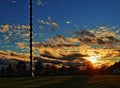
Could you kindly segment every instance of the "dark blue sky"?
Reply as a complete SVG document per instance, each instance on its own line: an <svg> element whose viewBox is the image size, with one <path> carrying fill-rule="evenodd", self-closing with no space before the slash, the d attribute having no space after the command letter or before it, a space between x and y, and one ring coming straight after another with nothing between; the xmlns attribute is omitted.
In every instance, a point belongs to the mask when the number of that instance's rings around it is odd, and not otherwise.
<svg viewBox="0 0 120 88"><path fill-rule="evenodd" d="M51 35L61 34L67 36L65 33L67 30L74 30L74 31L82 28L85 26L91 27L95 27L101 25L107 25L111 26L115 25L119 25L120 21L120 0L33 0L33 18L34 32L39 33L45 33L45 36L43 36L44 39L53 36ZM0 0L0 25L8 24L13 25L11 24L29 25L29 0ZM59 26L54 34L51 30L50 32L49 29L51 29L51 26L38 23L38 20L42 20L46 22L48 21L48 17L49 17L55 22L60 25ZM36 38L39 36L37 34L36 37L33 39L36 41L40 39ZM38 5L37 1L41 1L43 3L40 5ZM38 27L43 26L44 26L44 30L43 30ZM73 24L66 24L68 21L72 23ZM22 41L21 38L20 40Z"/></svg>
<svg viewBox="0 0 120 88"><path fill-rule="evenodd" d="M89 26L93 25L93 26L97 24L110 25L118 25L120 22L120 8L119 10L120 6L120 0L56 0L58 1L54 0L44 0L45 4L43 7L35 8L35 16L40 18L44 18L45 19L50 16L51 17L57 21L58 22L62 24L63 24L64 21L69 20L78 25L89 25Z"/></svg>
<svg viewBox="0 0 120 88"><path fill-rule="evenodd" d="M42 0L44 5L45 6L37 6L36 0L32 0L34 1L34 9L33 7L34 13L34 17L35 21L34 22L39 19L47 19L49 16L56 21L62 25L66 20L70 20L71 21L75 24L83 26L85 25L89 25L89 26L93 25L93 26L97 24L110 25L118 25L120 22L120 4L120 0ZM15 0L1 0L0 3L0 13L1 11L0 18L0 24L13 23L18 23L22 24L22 23L26 24L29 23L29 7L28 9L29 4L29 0L17 0L17 3L10 2Z"/></svg>
<svg viewBox="0 0 120 88"><path fill-rule="evenodd" d="M29 8L29 4L28 0L0 0L0 24L28 24L29 22L29 9L28 6ZM15 1L17 2L14 2Z"/></svg>

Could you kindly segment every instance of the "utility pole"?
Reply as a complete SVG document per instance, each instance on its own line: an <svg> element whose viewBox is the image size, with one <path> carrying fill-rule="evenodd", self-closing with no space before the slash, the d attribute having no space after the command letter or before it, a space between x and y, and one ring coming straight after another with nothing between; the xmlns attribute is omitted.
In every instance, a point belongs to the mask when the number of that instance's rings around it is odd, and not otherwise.
<svg viewBox="0 0 120 88"><path fill-rule="evenodd" d="M33 34L32 35L33 31L33 24L32 21L33 23L32 18L33 12L32 14L33 10L32 12L33 8L32 6L33 6L32 0L30 0L30 65L31 77L34 77L34 66L33 57L32 53L33 55L32 51L33 52L32 48Z"/></svg>

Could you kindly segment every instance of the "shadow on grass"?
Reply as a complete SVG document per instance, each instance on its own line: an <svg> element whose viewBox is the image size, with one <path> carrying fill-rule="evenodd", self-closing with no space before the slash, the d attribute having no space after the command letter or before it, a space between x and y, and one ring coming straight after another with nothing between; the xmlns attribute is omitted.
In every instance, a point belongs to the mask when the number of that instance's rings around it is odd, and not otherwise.
<svg viewBox="0 0 120 88"><path fill-rule="evenodd" d="M120 86L120 76L114 75L93 75L89 76L83 75L81 76L65 76L61 77L62 81L61 80L60 82L58 78L58 84L57 82L54 84L50 85L46 85L42 88L120 88L119 84Z"/></svg>
<svg viewBox="0 0 120 88"><path fill-rule="evenodd" d="M14 88L12 87L17 88L63 88L61 87L66 88L77 88L84 85L86 80L88 77L89 76L77 78L80 76L54 76L52 77L45 77L29 78L1 78L0 81L0 88Z"/></svg>
<svg viewBox="0 0 120 88"><path fill-rule="evenodd" d="M44 77L28 78L0 78L0 88L120 88L119 86L120 84L120 76L107 76L109 75L103 76L88 76L82 75L84 76L52 76Z"/></svg>
<svg viewBox="0 0 120 88"><path fill-rule="evenodd" d="M82 76L67 76L70 77L69 79L65 80L61 83L56 84L49 86L44 87L46 88L82 88L86 87L87 83L88 80L90 76L84 76L86 75Z"/></svg>

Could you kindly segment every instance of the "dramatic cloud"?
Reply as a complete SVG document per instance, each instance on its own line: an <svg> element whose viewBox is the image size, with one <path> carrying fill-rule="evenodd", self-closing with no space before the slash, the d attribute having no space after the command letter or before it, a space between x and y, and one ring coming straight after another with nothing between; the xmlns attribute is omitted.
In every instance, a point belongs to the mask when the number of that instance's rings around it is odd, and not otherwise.
<svg viewBox="0 0 120 88"><path fill-rule="evenodd" d="M48 56L46 55L47 56L43 55L46 57L41 56L43 57L35 57L36 60L40 60L42 62L46 63L50 63L60 65L69 65L67 66L74 65L80 65L78 66L83 65L81 66L85 65L84 66L88 64L89 63L91 62L86 59L83 58L87 56L86 55L78 54L71 54L69 55L61 55L63 56L58 58L54 59L56 58L52 59L53 57Z"/></svg>
<svg viewBox="0 0 120 88"><path fill-rule="evenodd" d="M55 63L65 64L66 62L66 65L71 64L80 63L81 58L86 60L87 61L91 61L91 59L96 59L95 63L94 61L95 66L97 66L103 64L108 64L108 65L112 64L117 61L119 61L120 57L119 53L120 47L119 45L120 41L118 37L119 37L119 31L113 31L113 27L112 29L103 27L99 27L98 29L84 30L79 30L74 32L72 36L68 37L66 37L62 35L57 35L53 37L49 38L45 41L40 43L41 42L35 43L34 41L34 46L32 47L36 47L38 50L43 61L44 63L47 60L48 63L50 61L52 64L52 61ZM105 32L105 34L101 35L102 32ZM82 55L84 56L81 56ZM44 59L46 60L43 60Z"/></svg>
<svg viewBox="0 0 120 88"><path fill-rule="evenodd" d="M9 31L9 30L12 26L7 24L5 25L1 25L0 27L0 31L1 33L5 33L5 32Z"/></svg>
<svg viewBox="0 0 120 88"><path fill-rule="evenodd" d="M14 59L18 60L29 61L29 54L23 55L18 54L15 52L9 50L5 52L5 51L0 50L0 58L2 59L9 60Z"/></svg>
<svg viewBox="0 0 120 88"><path fill-rule="evenodd" d="M29 31L28 33L21 34L21 38L25 39L23 40L28 40L29 42L30 35Z"/></svg>
<svg viewBox="0 0 120 88"><path fill-rule="evenodd" d="M27 48L29 46L25 43L27 42L17 42L16 45L17 43L17 47L22 48Z"/></svg>
<svg viewBox="0 0 120 88"><path fill-rule="evenodd" d="M120 34L118 30L120 29L118 28L117 30L116 27L112 26L114 27L100 27L96 29L92 30L88 30L96 36L96 37L101 38L105 41L110 41L113 40L111 41L116 40L120 40ZM110 39L110 37L111 37L111 38Z"/></svg>
<svg viewBox="0 0 120 88"><path fill-rule="evenodd" d="M21 40L28 41L29 39L29 30L30 26L28 25L21 25L17 24L19 25L12 24L14 25L10 25L6 24L7 25L1 25L0 28L1 37L2 39L0 41L4 43L9 43L9 41L14 41L12 40L16 41Z"/></svg>
<svg viewBox="0 0 120 88"><path fill-rule="evenodd" d="M59 24L57 22L53 21L51 17L48 17L48 21L40 20L38 20L39 23L53 27L50 29L53 31L55 31L59 26Z"/></svg>
<svg viewBox="0 0 120 88"><path fill-rule="evenodd" d="M38 60L44 63L54 64L58 65L62 65L63 63L63 61L61 60L49 59L42 57L34 57L35 60Z"/></svg>
<svg viewBox="0 0 120 88"><path fill-rule="evenodd" d="M26 29L30 29L30 26L28 25L22 25L20 26L19 24L18 28L23 30Z"/></svg>
<svg viewBox="0 0 120 88"><path fill-rule="evenodd" d="M75 31L75 36L77 39L78 37L80 41L85 44L89 44L100 45L109 46L113 46L113 44L120 44L120 34L117 34L115 29L108 28L104 27L99 27L98 29L90 30L80 30L76 32Z"/></svg>
<svg viewBox="0 0 120 88"><path fill-rule="evenodd" d="M61 35L57 35L54 37L48 38L46 42L44 42L48 45L55 46L63 46L61 45L66 46L73 46L79 44L79 42L80 42L78 38L72 37L65 37Z"/></svg>
<svg viewBox="0 0 120 88"><path fill-rule="evenodd" d="M87 29L74 31L72 30L67 31L72 34L70 35L72 36L60 35L62 34L57 34L53 36L48 38L43 38L49 35L46 34L48 33L33 33L34 37L32 37L36 40L33 43L33 56L36 58L34 59L38 59L45 63L49 63L63 65L68 65L73 64L71 65L81 64L81 65L86 63L92 61L92 59L96 59L95 63L94 61L95 66L107 63L108 64L112 64L117 61L119 61L120 53L120 31L117 30L119 29L114 29L117 27L97 27L99 28L86 30ZM29 34L30 36L29 30L29 26L27 25L3 25L1 27L4 40L7 42L12 39L16 41L15 44L16 48L20 49L21 54L20 52L19 54L15 52L9 51L11 52L5 51L7 52L0 51L1 57L2 58L14 58L20 60L24 60L29 61L29 45L27 40L29 40ZM47 25L50 26L58 27L58 23L54 22L49 16L48 21L40 20L39 19L39 23L43 24L41 26ZM5 46L1 48L7 48ZM4 28L4 32L3 30Z"/></svg>

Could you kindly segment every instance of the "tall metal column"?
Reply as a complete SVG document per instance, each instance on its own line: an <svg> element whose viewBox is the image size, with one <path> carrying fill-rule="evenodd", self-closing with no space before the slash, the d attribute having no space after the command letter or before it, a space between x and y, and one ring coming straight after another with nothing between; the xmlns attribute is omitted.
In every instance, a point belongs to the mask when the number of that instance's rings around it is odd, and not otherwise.
<svg viewBox="0 0 120 88"><path fill-rule="evenodd" d="M31 73L31 77L34 77L34 64L33 59L33 55L32 51L33 53L32 44L33 39L31 38L33 38L32 31L33 33L33 28L32 17L33 13L32 15L33 10L32 12L33 8L32 10L33 6L32 0L30 0L30 67Z"/></svg>

